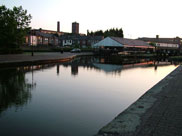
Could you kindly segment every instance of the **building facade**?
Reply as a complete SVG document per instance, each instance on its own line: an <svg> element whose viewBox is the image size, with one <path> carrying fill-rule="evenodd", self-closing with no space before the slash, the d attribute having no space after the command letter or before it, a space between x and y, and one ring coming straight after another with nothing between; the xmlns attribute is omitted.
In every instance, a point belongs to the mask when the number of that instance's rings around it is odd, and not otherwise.
<svg viewBox="0 0 182 136"><path fill-rule="evenodd" d="M63 35L59 37L59 40L60 46L66 47L64 46L78 46L83 48L86 47L90 47L104 38L103 36L93 36L77 35Z"/></svg>
<svg viewBox="0 0 182 136"><path fill-rule="evenodd" d="M26 40L25 45L27 45L32 46L30 45L38 46L42 46L46 45L53 46L72 46L86 47L90 47L96 43L103 39L103 36L87 36L84 34L80 34L79 31L79 23L75 22L72 23L72 33L68 33L62 32L60 30L60 23L58 20L57 25L57 31L48 30L42 29L34 29L29 32L26 37Z"/></svg>
<svg viewBox="0 0 182 136"><path fill-rule="evenodd" d="M105 53L115 53L122 52L131 53L135 53L140 52L140 53L144 52L142 53L149 52L154 52L155 47L151 46L146 42L139 40L133 39L129 39L118 37L106 37L106 38L97 43L93 45L93 49L94 47L96 52Z"/></svg>
<svg viewBox="0 0 182 136"><path fill-rule="evenodd" d="M159 35L156 35L156 38L146 38L148 37L138 38L138 39L149 43L153 43L156 47L161 48L165 49L164 48L168 49L172 48L170 49L180 49L180 48L182 44L182 39L178 37L174 38L159 38Z"/></svg>
<svg viewBox="0 0 182 136"><path fill-rule="evenodd" d="M44 31L35 29L33 31L32 29L26 37L26 40L25 45L32 46L32 45L35 46L42 46L44 45L57 46L59 45L58 36L58 34L47 33L45 33L49 31L42 30Z"/></svg>

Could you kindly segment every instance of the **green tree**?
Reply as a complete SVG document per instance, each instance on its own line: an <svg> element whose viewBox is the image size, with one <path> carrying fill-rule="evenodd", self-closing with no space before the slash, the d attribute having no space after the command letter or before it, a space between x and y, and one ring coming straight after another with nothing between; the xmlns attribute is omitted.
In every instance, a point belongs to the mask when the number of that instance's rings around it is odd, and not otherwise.
<svg viewBox="0 0 182 136"><path fill-rule="evenodd" d="M18 48L24 43L25 37L27 33L30 29L29 25L31 21L31 17L32 18L30 14L27 14L27 10L25 10L21 7L23 6L17 7L13 7L13 9L8 9L3 5L1 6L0 7L0 48L3 49L9 49L13 50Z"/></svg>

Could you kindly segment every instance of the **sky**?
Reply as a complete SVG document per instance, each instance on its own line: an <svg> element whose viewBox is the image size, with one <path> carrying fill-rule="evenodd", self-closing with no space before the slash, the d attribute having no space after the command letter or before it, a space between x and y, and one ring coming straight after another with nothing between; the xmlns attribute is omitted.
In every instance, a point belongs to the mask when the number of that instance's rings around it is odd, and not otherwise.
<svg viewBox="0 0 182 136"><path fill-rule="evenodd" d="M181 15L182 11L182 0L0 0L0 5L4 5L9 8L16 6L21 6L29 12L33 17L30 26L35 29L42 28L42 29L55 30L57 29L57 21L60 21L60 30L64 32L71 32L71 23L77 21L80 25L80 33L85 33L86 35L87 30L93 31L100 30L104 31L111 28L122 28L124 32L124 37L128 38L149 37L155 37L157 34L161 37L175 37L177 36L182 37L182 19Z"/></svg>

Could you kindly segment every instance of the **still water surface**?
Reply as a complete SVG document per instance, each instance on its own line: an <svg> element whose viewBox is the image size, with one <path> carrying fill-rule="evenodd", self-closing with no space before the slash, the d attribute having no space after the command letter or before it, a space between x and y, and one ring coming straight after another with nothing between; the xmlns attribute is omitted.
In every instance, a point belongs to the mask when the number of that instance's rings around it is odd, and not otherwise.
<svg viewBox="0 0 182 136"><path fill-rule="evenodd" d="M163 62L143 61L128 65L119 65L107 63L104 58L82 57L63 64L52 64L32 66L0 69L0 136L10 136L14 135L19 136L91 136L97 133L98 130L109 122L136 100L150 88L159 81L176 68L177 66L173 65L168 62Z"/></svg>

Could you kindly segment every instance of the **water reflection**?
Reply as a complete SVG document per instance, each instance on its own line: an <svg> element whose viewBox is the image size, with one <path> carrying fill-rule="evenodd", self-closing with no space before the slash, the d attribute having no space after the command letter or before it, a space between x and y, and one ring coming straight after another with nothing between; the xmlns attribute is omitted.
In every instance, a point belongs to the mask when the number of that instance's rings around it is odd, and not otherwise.
<svg viewBox="0 0 182 136"><path fill-rule="evenodd" d="M57 64L57 75L59 75L59 64Z"/></svg>
<svg viewBox="0 0 182 136"><path fill-rule="evenodd" d="M42 70L49 69L52 67L57 66L57 70L56 72L59 77L60 71L60 65L64 66L65 67L71 67L71 73L74 77L75 76L79 74L79 67L81 67L89 69L94 69L96 70L105 72L107 74L119 74L124 70L125 70L138 67L154 67L154 70L157 70L158 66L165 66L173 64L178 65L179 63L174 62L170 62L167 60L156 60L158 61L146 59L134 60L113 58L105 57L106 58L100 57L84 56L86 57L80 57L73 60L72 61L59 64L48 64L44 65L28 66L15 68L7 69L1 69L0 72L0 112L1 112L12 106L18 107L22 106L31 100L31 91L36 85L33 80L34 72ZM29 72L33 73L32 74L32 80L30 83L25 77L25 73Z"/></svg>
<svg viewBox="0 0 182 136"><path fill-rule="evenodd" d="M12 69L1 69L0 72L0 109L0 113L8 108L13 106L17 108L24 105L25 104L29 101L31 100L31 91L32 89L35 85L31 83L28 83L28 82L25 77L25 72L21 71L23 70L19 68L14 68Z"/></svg>
<svg viewBox="0 0 182 136"><path fill-rule="evenodd" d="M35 86L36 88L36 84L34 81L34 72L42 70L49 69L55 66L55 64L48 64L44 65L28 66L15 68L7 69L1 69L0 72L0 112L1 112L12 106L17 107L17 108L26 104L27 104L27 102L31 100L31 91ZM86 57L80 57L73 60L69 62L66 62L62 64L56 64L57 68L56 72L59 77L60 71L60 65L64 66L65 67L71 67L71 74L76 77L79 73L79 67L83 67L89 69L94 69L96 70L105 72L107 74L119 74L124 70L125 70L138 67L154 67L154 71L155 69L156 71L158 66L165 66L173 64L177 65L180 63L173 62L169 62L166 60L158 61L142 59L138 60L134 60L122 59L122 60L114 58L109 58L85 56ZM25 76L26 73L31 73L32 75L32 81L28 81Z"/></svg>
<svg viewBox="0 0 182 136"><path fill-rule="evenodd" d="M0 118L0 129L1 127L0 135L5 136L19 135L17 136L51 135L58 136L62 135L67 136L90 136L96 134L99 129L113 119L117 115L137 99L156 83L159 81L175 68L175 66L170 66L171 62L166 61L140 60L132 60L112 58L92 57L85 56L87 57L76 58L70 62L53 64L29 66L7 69L1 69L0 72L1 75L0 80L0 115L3 111L7 111ZM22 107L26 104L26 108L22 108L15 113L14 108L18 108ZM11 131L7 130L11 127Z"/></svg>
<svg viewBox="0 0 182 136"><path fill-rule="evenodd" d="M71 66L71 73L73 76L78 75L79 71L79 67L81 67L93 69L105 72L107 74L119 74L124 70L140 67L154 67L154 70L157 70L157 67L160 66L166 66L174 64L174 65L178 65L181 63L177 62L171 62L167 60L159 60L141 59L119 59L115 57L95 57L87 56L83 57L80 57L73 60L72 61L61 64L62 65L65 67ZM57 66L57 74L59 68Z"/></svg>
<svg viewBox="0 0 182 136"><path fill-rule="evenodd" d="M31 90L35 89L36 85L36 83L34 80L34 72L47 69L55 66L53 65L55 64L48 64L44 65L28 66L12 68L4 69L0 69L0 110L0 114L7 109L11 107L16 107L16 109L17 109L25 105L30 101L32 96L31 94ZM31 73L31 81L29 80L25 77L26 73ZM58 73L59 75L59 70Z"/></svg>

